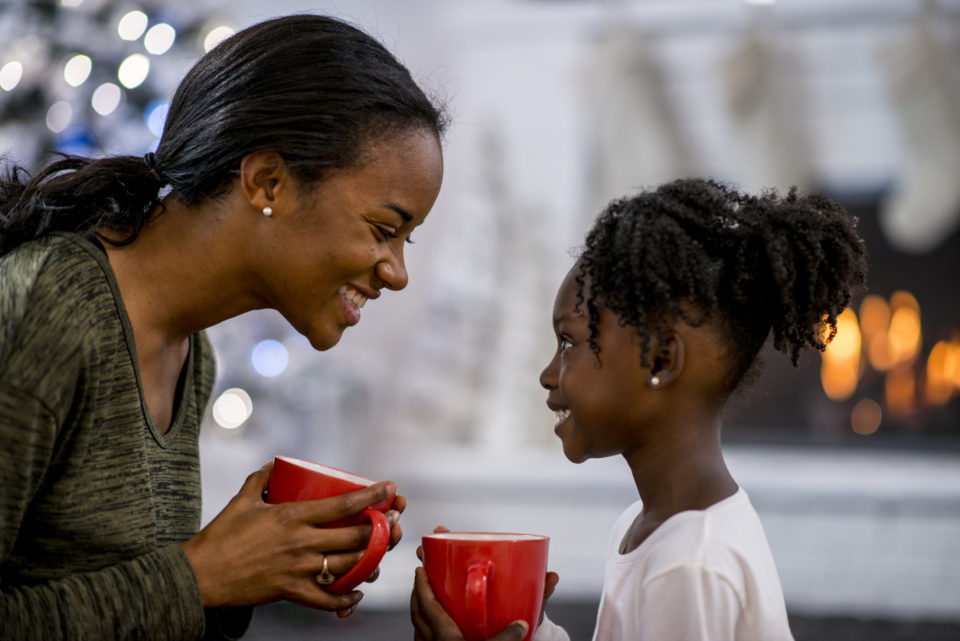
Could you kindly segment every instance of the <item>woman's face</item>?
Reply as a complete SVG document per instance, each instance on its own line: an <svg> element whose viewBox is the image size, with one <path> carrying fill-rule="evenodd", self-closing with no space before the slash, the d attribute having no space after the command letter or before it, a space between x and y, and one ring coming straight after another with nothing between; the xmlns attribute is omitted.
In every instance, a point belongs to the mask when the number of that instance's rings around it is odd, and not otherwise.
<svg viewBox="0 0 960 641"><path fill-rule="evenodd" d="M553 321L558 349L540 377L541 385L548 390L547 406L558 414L554 431L561 440L566 458L578 463L590 458L599 458L617 454L627 454L641 445L642 430L638 428L648 421L646 398L646 381L650 374L641 367L639 342L634 326L620 324L618 316L608 308L600 305L597 332L600 361L591 349L589 342L590 331L585 302L577 308L577 284L575 278L580 269L575 265L562 282L555 299Z"/></svg>
<svg viewBox="0 0 960 641"><path fill-rule="evenodd" d="M401 290L409 281L404 262L404 247L413 230L424 221L438 195L443 174L442 154L438 139L429 131L412 131L372 143L359 167L333 171L315 188L299 186L277 202L268 225L268 237L258 244L256 272L265 306L276 309L320 351L336 345L345 329L358 323L364 303L379 296L382 289Z"/></svg>

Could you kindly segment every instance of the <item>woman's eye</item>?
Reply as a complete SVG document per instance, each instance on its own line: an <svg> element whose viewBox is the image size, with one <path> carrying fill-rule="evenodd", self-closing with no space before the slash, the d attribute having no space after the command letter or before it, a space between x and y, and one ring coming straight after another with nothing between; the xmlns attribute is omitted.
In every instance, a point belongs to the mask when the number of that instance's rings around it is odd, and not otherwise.
<svg viewBox="0 0 960 641"><path fill-rule="evenodd" d="M572 342L565 336L561 336L559 339L559 351L562 352L566 351L566 349L572 346Z"/></svg>
<svg viewBox="0 0 960 641"><path fill-rule="evenodd" d="M374 225L374 226L380 234L384 240L393 239L398 236L397 231L391 228L379 225Z"/></svg>

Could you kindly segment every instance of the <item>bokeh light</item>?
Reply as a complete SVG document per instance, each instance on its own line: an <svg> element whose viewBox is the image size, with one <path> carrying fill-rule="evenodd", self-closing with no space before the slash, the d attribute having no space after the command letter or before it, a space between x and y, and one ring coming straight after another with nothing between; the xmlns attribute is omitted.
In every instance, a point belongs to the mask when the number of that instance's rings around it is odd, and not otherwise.
<svg viewBox="0 0 960 641"><path fill-rule="evenodd" d="M144 46L147 52L154 55L161 55L170 49L174 42L176 37L176 31L172 26L166 23L158 23L149 29L146 33L144 39Z"/></svg>
<svg viewBox="0 0 960 641"><path fill-rule="evenodd" d="M248 393L240 388L231 388L224 391L213 404L212 415L216 423L226 429L234 429L240 426L249 419L253 410L253 403Z"/></svg>
<svg viewBox="0 0 960 641"><path fill-rule="evenodd" d="M64 67L64 79L70 86L77 87L83 84L88 78L92 69L92 61L89 56L82 54L77 54L70 58L66 63Z"/></svg>
<svg viewBox="0 0 960 641"><path fill-rule="evenodd" d="M150 62L148 58L142 54L137 53L129 56L123 60L118 70L118 79L126 88L131 89L135 88L143 83L150 71Z"/></svg>
<svg viewBox="0 0 960 641"><path fill-rule="evenodd" d="M91 104L94 110L101 116L106 116L114 112L119 105L122 95L120 87L113 83L103 83L94 92L91 99Z"/></svg>
<svg viewBox="0 0 960 641"><path fill-rule="evenodd" d="M218 26L209 31L204 39L203 44L204 51L208 52L221 42L231 36L235 33L234 29L227 26Z"/></svg>
<svg viewBox="0 0 960 641"><path fill-rule="evenodd" d="M856 390L860 374L861 334L855 311L847 307L837 318L837 332L822 354L821 373L821 381L825 394L834 401L848 399Z"/></svg>
<svg viewBox="0 0 960 641"><path fill-rule="evenodd" d="M18 61L11 61L0 67L0 88L6 91L10 91L18 85L22 77L23 71L23 64Z"/></svg>
<svg viewBox="0 0 960 641"><path fill-rule="evenodd" d="M851 413L851 426L854 432L861 435L867 435L872 434L877 431L882 421L883 412L879 404L874 400L865 398L857 402Z"/></svg>
<svg viewBox="0 0 960 641"><path fill-rule="evenodd" d="M279 341L268 339L260 342L254 347L251 353L251 362L255 370L261 375L267 377L277 376L285 371L289 362L289 356L287 348Z"/></svg>
<svg viewBox="0 0 960 641"><path fill-rule="evenodd" d="M137 39L143 34L147 27L148 23L148 17L143 11L135 10L124 15L118 23L117 31L119 36L124 40L132 41Z"/></svg>
<svg viewBox="0 0 960 641"><path fill-rule="evenodd" d="M146 109L144 115L144 120L147 127L152 134L159 138L162 134L163 129L169 108L169 103L160 101L153 101Z"/></svg>
<svg viewBox="0 0 960 641"><path fill-rule="evenodd" d="M46 124L49 130L55 133L59 133L65 130L72 120L73 113L71 104L67 101L58 101L49 108L46 115Z"/></svg>

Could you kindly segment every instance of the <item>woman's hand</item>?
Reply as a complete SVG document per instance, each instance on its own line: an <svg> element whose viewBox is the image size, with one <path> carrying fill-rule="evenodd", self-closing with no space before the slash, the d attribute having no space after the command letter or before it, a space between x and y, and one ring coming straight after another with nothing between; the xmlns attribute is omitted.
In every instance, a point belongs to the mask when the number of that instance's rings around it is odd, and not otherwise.
<svg viewBox="0 0 960 641"><path fill-rule="evenodd" d="M414 641L464 641L464 637L456 624L443 608L431 587L425 569L419 566L415 571L415 579L411 597L410 612L414 630ZM528 624L521 619L513 622L497 634L485 641L521 641L527 636ZM547 601L552 594L559 580L559 576L553 572L547 572L545 576L545 587L539 622L542 622ZM446 532L450 530L442 526L437 526L433 532ZM423 561L422 545L417 550L417 557Z"/></svg>
<svg viewBox="0 0 960 641"><path fill-rule="evenodd" d="M381 482L361 490L325 499L268 504L263 499L272 467L271 462L248 477L240 491L214 520L182 546L194 570L205 607L251 605L284 600L319 609L335 611L342 617L350 614L364 594L356 590L343 595L334 595L327 592L316 581L326 557L328 570L336 576L343 575L359 561L371 532L370 524L338 528L320 528L323 523L358 513L367 507L395 495L396 489L392 482ZM385 513L391 525L391 548L403 537L398 517L407 504L404 496L396 496L393 509Z"/></svg>

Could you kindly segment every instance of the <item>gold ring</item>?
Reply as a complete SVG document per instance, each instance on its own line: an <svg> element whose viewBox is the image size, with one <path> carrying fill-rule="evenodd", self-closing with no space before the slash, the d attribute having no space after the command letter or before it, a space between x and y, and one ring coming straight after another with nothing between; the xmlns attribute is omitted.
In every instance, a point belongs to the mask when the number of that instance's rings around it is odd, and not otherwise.
<svg viewBox="0 0 960 641"><path fill-rule="evenodd" d="M329 571L328 566L328 560L326 556L324 556L320 575L316 575L316 582L321 585L330 585L336 580L336 576Z"/></svg>

